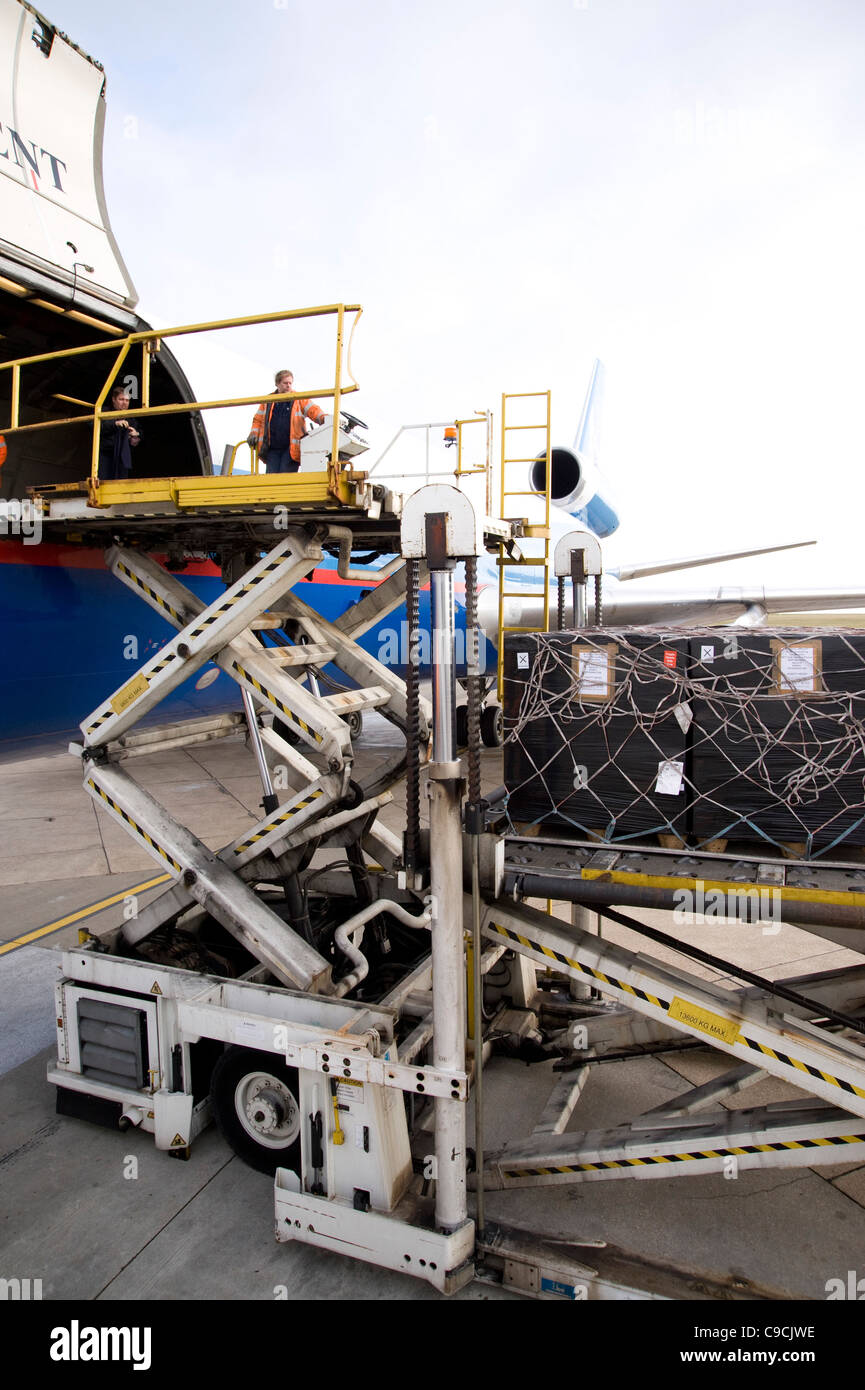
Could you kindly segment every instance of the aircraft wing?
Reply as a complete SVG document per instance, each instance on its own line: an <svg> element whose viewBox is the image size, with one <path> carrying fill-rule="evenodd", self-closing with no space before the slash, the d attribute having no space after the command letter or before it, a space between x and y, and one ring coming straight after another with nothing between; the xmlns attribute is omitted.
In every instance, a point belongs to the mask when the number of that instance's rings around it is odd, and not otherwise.
<svg viewBox="0 0 865 1390"><path fill-rule="evenodd" d="M662 574L744 558L748 558L817 544L816 540L805 540L776 545L735 551L718 552L689 557L659 561L649 561L610 568L607 572L622 581Z"/></svg>
<svg viewBox="0 0 865 1390"><path fill-rule="evenodd" d="M865 589L843 591L828 589L791 590L725 586L699 591L645 591L631 595L618 587L603 604L603 625L638 625L669 624L715 625L736 624L759 625L774 613L783 613L792 619L794 614L821 613L829 625L838 626L837 610L865 608Z"/></svg>
<svg viewBox="0 0 865 1390"><path fill-rule="evenodd" d="M778 614L784 626L802 626L799 615L819 615L807 625L842 626L840 610L865 608L865 589L853 590L814 589L804 590L770 589L763 587L722 586L700 590L646 590L629 592L623 584L613 581L603 586L603 625L608 627L653 626L720 626L724 625L761 626ZM543 605L537 591L508 597L504 600L504 622L508 629L540 629L543 623ZM497 593L491 585L481 596L479 607L480 623L494 642L497 634ZM568 593L566 627L570 624L570 597ZM590 621L593 615L590 593L588 607Z"/></svg>

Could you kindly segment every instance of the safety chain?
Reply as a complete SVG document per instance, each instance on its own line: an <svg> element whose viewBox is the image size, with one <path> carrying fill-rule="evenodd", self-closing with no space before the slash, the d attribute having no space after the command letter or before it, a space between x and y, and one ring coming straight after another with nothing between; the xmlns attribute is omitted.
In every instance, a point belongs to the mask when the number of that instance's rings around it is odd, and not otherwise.
<svg viewBox="0 0 865 1390"><path fill-rule="evenodd" d="M468 794L469 808L479 809L481 798L480 724L481 684L479 661L480 657L477 606L477 562L475 556L468 556L465 561L466 591L465 597L467 642L466 646L467 664L467 734Z"/></svg>
<svg viewBox="0 0 865 1390"><path fill-rule="evenodd" d="M406 870L413 871L418 867L420 854L420 769L419 622L419 563L417 559L406 559L406 603L408 638L406 685L406 710L407 718L406 741L406 827L404 841L404 861Z"/></svg>

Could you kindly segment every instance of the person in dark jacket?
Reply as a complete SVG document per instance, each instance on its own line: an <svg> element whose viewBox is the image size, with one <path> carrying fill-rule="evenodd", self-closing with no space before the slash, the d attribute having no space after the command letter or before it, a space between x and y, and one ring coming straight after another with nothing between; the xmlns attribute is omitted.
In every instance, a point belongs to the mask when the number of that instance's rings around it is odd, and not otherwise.
<svg viewBox="0 0 865 1390"><path fill-rule="evenodd" d="M140 442L140 434L133 421L122 419L104 421L101 425L98 474L100 481L123 480L129 477L132 464L131 452ZM109 409L116 411L129 409L130 395L126 388L121 385L112 389Z"/></svg>

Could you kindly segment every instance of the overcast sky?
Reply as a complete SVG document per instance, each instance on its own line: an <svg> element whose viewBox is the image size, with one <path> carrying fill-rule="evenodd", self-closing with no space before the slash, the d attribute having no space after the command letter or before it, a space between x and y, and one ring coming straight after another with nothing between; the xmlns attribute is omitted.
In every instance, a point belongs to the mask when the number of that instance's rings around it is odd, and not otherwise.
<svg viewBox="0 0 865 1390"><path fill-rule="evenodd" d="M140 313L162 324L345 300L364 304L353 360L362 389L351 404L381 448L400 423L499 409L501 392L552 388L555 439L571 442L593 357L608 368L603 458L624 517L607 562L816 536L818 550L702 571L689 582L865 583L861 543L863 326L865 8L856 0L539 0L379 1L301 5L295 0L154 0L137 6L86 0L44 0L50 19L106 67L105 189L113 228L140 297ZM270 367L291 366L301 386L330 377L330 339L296 330L232 340L235 350ZM263 373L238 363L238 389L258 390ZM200 398L211 391L190 357L190 374Z"/></svg>

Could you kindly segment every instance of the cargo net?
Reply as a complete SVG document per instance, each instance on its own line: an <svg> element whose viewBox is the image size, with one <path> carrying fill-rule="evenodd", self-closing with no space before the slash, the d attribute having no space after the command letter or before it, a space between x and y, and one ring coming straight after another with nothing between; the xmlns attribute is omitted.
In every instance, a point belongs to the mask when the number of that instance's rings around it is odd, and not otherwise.
<svg viewBox="0 0 865 1390"><path fill-rule="evenodd" d="M842 858L865 844L865 632L816 629L706 629L670 632L644 628L512 635L505 650L505 782L511 827L520 831L535 826L615 843L658 842L721 851L731 842L813 858Z"/></svg>

